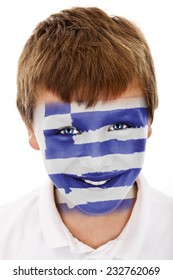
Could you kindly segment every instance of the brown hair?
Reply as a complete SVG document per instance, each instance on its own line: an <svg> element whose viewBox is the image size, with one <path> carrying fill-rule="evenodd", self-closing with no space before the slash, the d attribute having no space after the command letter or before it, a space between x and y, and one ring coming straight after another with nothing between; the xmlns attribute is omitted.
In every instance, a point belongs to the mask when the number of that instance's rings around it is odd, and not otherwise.
<svg viewBox="0 0 173 280"><path fill-rule="evenodd" d="M24 47L23 51L19 59L17 81L17 105L23 119L28 126L32 123L32 115L33 109L36 103L42 88L52 92L65 102L70 102L74 100L78 102L86 102L88 106L94 105L99 98L105 100L109 97L117 98L131 84L136 83L140 86L144 93L148 106L151 120L153 120L154 110L158 104L157 90L154 66L149 47L140 29L134 24L123 17L109 16L103 11L95 7L84 8L80 7L75 7L52 15L38 25Z"/></svg>

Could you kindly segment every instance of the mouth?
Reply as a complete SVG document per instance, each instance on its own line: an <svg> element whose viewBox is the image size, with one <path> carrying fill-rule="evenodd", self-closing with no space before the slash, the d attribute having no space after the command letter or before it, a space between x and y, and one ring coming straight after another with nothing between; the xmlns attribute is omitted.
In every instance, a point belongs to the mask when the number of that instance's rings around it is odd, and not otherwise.
<svg viewBox="0 0 173 280"><path fill-rule="evenodd" d="M119 178L121 177L122 171L114 171L114 172L100 173L92 173L84 174L81 176L69 176L69 185L73 185L75 187L80 186L80 188L100 188L104 189L114 187L112 186L117 185ZM72 178L72 182L71 180Z"/></svg>
<svg viewBox="0 0 173 280"><path fill-rule="evenodd" d="M116 171L112 172L107 172L107 174L99 173L91 173L77 178L86 184L92 186L96 186L100 187L105 188L110 186L111 182L115 180L115 178L118 179L118 178L122 173L122 171Z"/></svg>
<svg viewBox="0 0 173 280"><path fill-rule="evenodd" d="M83 180L85 183L96 186L101 186L105 184L109 181L111 180L109 178L108 180L96 181L87 180Z"/></svg>

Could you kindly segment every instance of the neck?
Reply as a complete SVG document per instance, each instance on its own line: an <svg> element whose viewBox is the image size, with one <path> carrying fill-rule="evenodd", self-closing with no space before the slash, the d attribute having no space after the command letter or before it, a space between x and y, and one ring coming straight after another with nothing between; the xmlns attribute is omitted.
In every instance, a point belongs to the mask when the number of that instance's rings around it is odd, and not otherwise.
<svg viewBox="0 0 173 280"><path fill-rule="evenodd" d="M80 211L72 209L64 210L58 202L58 195L59 191L55 188L55 201L62 220L74 237L78 239L78 240L95 249L108 242L109 241L114 239L118 237L127 223L130 217L136 198L134 198L129 208L119 209L113 212L108 214L95 216L93 215L87 215ZM136 188L136 194L137 192L137 186Z"/></svg>

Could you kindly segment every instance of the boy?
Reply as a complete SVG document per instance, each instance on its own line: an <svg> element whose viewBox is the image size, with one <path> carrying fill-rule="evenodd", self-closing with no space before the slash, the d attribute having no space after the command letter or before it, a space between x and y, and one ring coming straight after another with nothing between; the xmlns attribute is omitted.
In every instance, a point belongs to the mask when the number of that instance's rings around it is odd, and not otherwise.
<svg viewBox="0 0 173 280"><path fill-rule="evenodd" d="M38 25L27 42L19 59L17 83L18 87L17 105L28 131L30 145L35 149L41 150L46 170L50 180L40 189L33 192L12 205L1 209L2 231L0 243L1 253L1 259L173 259L173 200L151 188L140 174L143 162L147 137L151 136L151 126L158 103L154 66L148 45L141 31L132 23L122 17L110 17L103 11L97 8L84 8L76 7L53 15Z"/></svg>

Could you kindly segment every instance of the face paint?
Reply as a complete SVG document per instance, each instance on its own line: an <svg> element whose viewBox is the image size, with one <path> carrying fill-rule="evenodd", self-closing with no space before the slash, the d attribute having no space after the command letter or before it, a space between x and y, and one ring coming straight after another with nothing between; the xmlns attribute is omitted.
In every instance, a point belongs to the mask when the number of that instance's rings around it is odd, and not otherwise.
<svg viewBox="0 0 173 280"><path fill-rule="evenodd" d="M41 149L43 153L43 157L46 169L49 176L55 186L59 191L59 203L70 208L76 208L88 214L96 215L109 213L117 209L124 207L129 207L135 195L133 186L136 179L142 168L148 128L148 110L144 98L123 98L113 101L104 103L98 102L94 107L86 109L85 104L79 105L75 102L69 104L57 102L43 104L36 107L34 114L34 130Z"/></svg>

